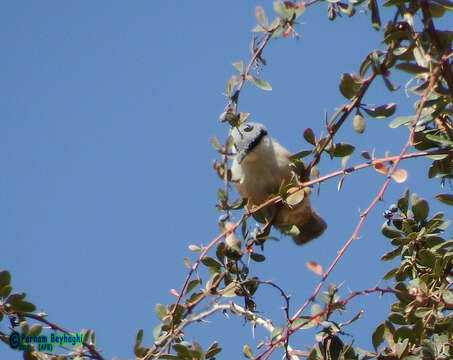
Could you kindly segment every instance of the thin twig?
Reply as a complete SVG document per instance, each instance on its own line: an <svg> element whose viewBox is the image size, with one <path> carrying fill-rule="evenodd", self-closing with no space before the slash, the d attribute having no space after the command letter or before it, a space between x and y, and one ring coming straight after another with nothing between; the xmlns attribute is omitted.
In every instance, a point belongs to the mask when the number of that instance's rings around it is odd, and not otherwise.
<svg viewBox="0 0 453 360"><path fill-rule="evenodd" d="M339 251L337 255L323 275L321 279L312 294L300 308L296 312L290 320L293 321L300 316L303 311L310 303L314 301L320 290L333 269L338 262L354 240L356 240L359 232L368 214L382 198L391 180L391 177L397 168L400 162L404 157L407 150L413 143L413 139L417 122L420 118L423 109L429 95L437 79L441 72L441 68L439 64L434 70L430 78L429 84L424 93L419 107L417 111L416 116L412 123L409 137L388 173L385 181L377 195L371 202L365 211L360 214L360 219L353 233L344 245ZM264 358L266 360L274 350L278 347L278 343L271 346L268 352ZM284 332L289 333L289 327Z"/></svg>

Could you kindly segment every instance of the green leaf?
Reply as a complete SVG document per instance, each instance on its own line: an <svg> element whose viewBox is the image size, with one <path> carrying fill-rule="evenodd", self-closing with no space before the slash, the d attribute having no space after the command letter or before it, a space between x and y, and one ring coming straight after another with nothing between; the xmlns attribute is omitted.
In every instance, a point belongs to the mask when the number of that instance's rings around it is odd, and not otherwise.
<svg viewBox="0 0 453 360"><path fill-rule="evenodd" d="M145 353L143 351L144 348L139 346L141 344L143 337L143 329L139 329L137 333L136 340L134 346L134 353L137 357L141 357L145 356Z"/></svg>
<svg viewBox="0 0 453 360"><path fill-rule="evenodd" d="M300 234L300 231L298 227L294 225L289 225L291 226L284 227L280 227L280 230L286 235L292 236L296 236Z"/></svg>
<svg viewBox="0 0 453 360"><path fill-rule="evenodd" d="M363 77L365 76L371 65L371 62L369 56L367 56L362 63L359 72L360 76Z"/></svg>
<svg viewBox="0 0 453 360"><path fill-rule="evenodd" d="M0 271L0 288L6 285L9 285L11 281L11 276L9 272L5 270L4 271Z"/></svg>
<svg viewBox="0 0 453 360"><path fill-rule="evenodd" d="M238 198L231 204L230 208L234 210L242 209L247 203L247 200L244 198Z"/></svg>
<svg viewBox="0 0 453 360"><path fill-rule="evenodd" d="M400 231L384 223L381 228L381 231L384 236L391 239L403 236L405 234Z"/></svg>
<svg viewBox="0 0 453 360"><path fill-rule="evenodd" d="M271 335L271 341L275 339L282 334L284 328L281 324L280 326L275 327L272 332Z"/></svg>
<svg viewBox="0 0 453 360"><path fill-rule="evenodd" d="M179 355L177 356L183 359L191 359L192 357L191 350L186 346L180 343L176 343L172 345L174 349L177 353Z"/></svg>
<svg viewBox="0 0 453 360"><path fill-rule="evenodd" d="M34 324L30 327L29 331L29 335L32 336L37 336L41 333L42 329L42 325L40 324Z"/></svg>
<svg viewBox="0 0 453 360"><path fill-rule="evenodd" d="M449 205L453 205L453 194L439 194L433 197L445 204Z"/></svg>
<svg viewBox="0 0 453 360"><path fill-rule="evenodd" d="M385 321L384 324L384 335L383 333L384 338L391 347L395 346L394 345L394 341L393 337L394 331L394 327L389 321Z"/></svg>
<svg viewBox="0 0 453 360"><path fill-rule="evenodd" d="M435 141L445 146L453 146L453 141L450 140L441 135L427 134L426 133L426 138L430 140Z"/></svg>
<svg viewBox="0 0 453 360"><path fill-rule="evenodd" d="M418 261L421 265L426 266L432 268L434 267L434 265L436 258L434 254L430 251L426 249L422 249L418 252L417 257Z"/></svg>
<svg viewBox="0 0 453 360"><path fill-rule="evenodd" d="M412 210L414 214L414 217L416 221L422 221L426 219L428 215L429 211L429 205L428 203L425 199L419 198L412 202Z"/></svg>
<svg viewBox="0 0 453 360"><path fill-rule="evenodd" d="M221 352L222 348L219 347L217 342L216 341L212 344L211 344L205 354L205 358L207 359L212 358L216 355Z"/></svg>
<svg viewBox="0 0 453 360"><path fill-rule="evenodd" d="M340 90L343 96L349 100L352 100L359 93L361 86L361 78L360 78L356 75L352 73L343 73L341 77L339 86Z"/></svg>
<svg viewBox="0 0 453 360"><path fill-rule="evenodd" d="M326 151L330 154L335 157L344 157L349 155L353 153L355 149L356 148L352 145L344 142L340 142L335 144L331 147L326 148Z"/></svg>
<svg viewBox="0 0 453 360"><path fill-rule="evenodd" d="M260 285L259 282L258 278L255 277L251 279L246 283L244 285L249 292L251 296L252 295L255 293L259 286Z"/></svg>
<svg viewBox="0 0 453 360"><path fill-rule="evenodd" d="M29 326L27 321L21 321L20 324L21 328L21 332L25 334L25 335L29 335Z"/></svg>
<svg viewBox="0 0 453 360"><path fill-rule="evenodd" d="M388 320L395 324L400 325L405 325L407 324L405 319L401 314L397 313L392 313L388 315Z"/></svg>
<svg viewBox="0 0 453 360"><path fill-rule="evenodd" d="M272 89L271 85L266 81L255 77L250 75L247 75L246 78L247 81L253 84L257 87L263 90L267 91L271 91Z"/></svg>
<svg viewBox="0 0 453 360"><path fill-rule="evenodd" d="M236 295L236 290L238 290L238 285L236 281L233 281L230 283L224 288L218 291L218 293L222 296L228 298L237 296Z"/></svg>
<svg viewBox="0 0 453 360"><path fill-rule="evenodd" d="M395 331L393 335L393 339L398 342L398 341L406 339L412 339L413 337L413 332L410 328L405 326L401 326Z"/></svg>
<svg viewBox="0 0 453 360"><path fill-rule="evenodd" d="M390 251L386 253L381 257L381 261L387 261L392 259L398 256L402 253L404 247L403 246L399 246L399 247Z"/></svg>
<svg viewBox="0 0 453 360"><path fill-rule="evenodd" d="M226 202L227 200L227 196L224 190L222 189L218 189L217 193L217 197L218 199L222 204Z"/></svg>
<svg viewBox="0 0 453 360"><path fill-rule="evenodd" d="M305 324L299 329L307 329L316 326L316 325L314 322L310 321L308 321L310 317L299 317L294 320L291 325L291 329L293 329L300 328L298 327L302 325L300 324Z"/></svg>
<svg viewBox="0 0 453 360"><path fill-rule="evenodd" d="M168 312L166 307L163 305L158 303L158 304L155 305L155 310L157 317L161 320L163 320L166 315L167 317Z"/></svg>
<svg viewBox="0 0 453 360"><path fill-rule="evenodd" d="M396 128L402 125L408 124L408 123L412 122L415 118L415 116L409 116L405 117L398 117L391 121L389 125L390 128Z"/></svg>
<svg viewBox="0 0 453 360"><path fill-rule="evenodd" d="M316 145L316 141L314 133L312 129L310 128L308 128L304 130L303 136L305 140L309 143L313 145Z"/></svg>
<svg viewBox="0 0 453 360"><path fill-rule="evenodd" d="M375 29L378 30L379 30L381 26L381 22L380 18L378 5L376 0L369 0L368 5L368 6L371 11L372 24Z"/></svg>
<svg viewBox="0 0 453 360"><path fill-rule="evenodd" d="M257 262L263 262L265 260L265 256L264 255L252 252L250 255L251 259Z"/></svg>
<svg viewBox="0 0 453 360"><path fill-rule="evenodd" d="M365 119L362 117L360 113L358 113L354 116L353 121L353 127L356 132L360 134L361 134L364 132L366 125Z"/></svg>
<svg viewBox="0 0 453 360"><path fill-rule="evenodd" d="M426 158L434 160L441 160L446 158L447 156L448 158L448 154L433 154L431 155L426 155Z"/></svg>
<svg viewBox="0 0 453 360"><path fill-rule="evenodd" d="M383 337L385 328L385 324L383 323L379 324L372 334L372 343L375 350L377 351L377 350L379 346L383 341L384 340Z"/></svg>
<svg viewBox="0 0 453 360"><path fill-rule="evenodd" d="M420 307L415 310L414 315L419 318L422 318L426 316L432 309L430 308L424 307Z"/></svg>
<svg viewBox="0 0 453 360"><path fill-rule="evenodd" d="M279 25L275 27L274 31L273 29L272 37L276 39L279 38L283 31L283 24L281 23L279 23ZM280 18L275 18L278 19Z"/></svg>
<svg viewBox="0 0 453 360"><path fill-rule="evenodd" d="M196 279L193 280L188 283L186 290L186 294L187 294L191 291L199 284L200 284L200 280Z"/></svg>
<svg viewBox="0 0 453 360"><path fill-rule="evenodd" d="M412 74L420 74L429 72L429 70L414 63L407 62L403 62L396 65L395 68L396 68L402 71Z"/></svg>
<svg viewBox="0 0 453 360"><path fill-rule="evenodd" d="M214 268L219 269L221 268L221 264L214 259L210 257L204 257L201 261L205 266Z"/></svg>
<svg viewBox="0 0 453 360"><path fill-rule="evenodd" d="M397 205L399 209L400 209L402 213L406 213L408 209L409 190L409 189L406 188L403 195L398 201Z"/></svg>
<svg viewBox="0 0 453 360"><path fill-rule="evenodd" d="M240 73L244 72L243 71L243 61L238 61L240 62L236 62L232 64L235 69Z"/></svg>
<svg viewBox="0 0 453 360"><path fill-rule="evenodd" d="M315 304L312 305L310 312L311 315L313 316L320 313L321 311L322 313L322 309L320 305L315 303Z"/></svg>
<svg viewBox="0 0 453 360"><path fill-rule="evenodd" d="M344 344L338 336L331 336L329 340L326 345L326 351L328 355L327 359L337 360L344 359L344 357L340 357L341 352L342 354L343 346Z"/></svg>
<svg viewBox="0 0 453 360"><path fill-rule="evenodd" d="M162 323L160 323L156 326L155 326L152 332L152 334L154 338L154 340L156 340L161 336L162 332L162 327L165 325Z"/></svg>
<svg viewBox="0 0 453 360"><path fill-rule="evenodd" d="M289 10L282 1L274 1L273 6L274 11L281 17L285 19L290 19L294 13L294 9L290 8Z"/></svg>
<svg viewBox="0 0 453 360"><path fill-rule="evenodd" d="M225 95L230 98L232 94L235 86L239 84L242 80L242 77L238 76L232 76L227 82L225 91ZM228 121L228 119L225 119L225 121Z"/></svg>
<svg viewBox="0 0 453 360"><path fill-rule="evenodd" d="M244 356L250 359L253 359L253 355L251 349L249 345L245 344L243 347L243 352Z"/></svg>
<svg viewBox="0 0 453 360"><path fill-rule="evenodd" d="M399 6L402 5L408 1L409 0L388 0L382 5L385 7L393 6L395 5Z"/></svg>
<svg viewBox="0 0 453 360"><path fill-rule="evenodd" d="M314 151L308 150L305 150L301 151L291 156L291 159L301 159L311 154Z"/></svg>
<svg viewBox="0 0 453 360"><path fill-rule="evenodd" d="M23 300L27 294L23 293L19 293L21 294L13 294L8 297L6 301L8 303L9 303L14 311L23 312L34 312L36 309L35 305L29 302Z"/></svg>
<svg viewBox="0 0 453 360"><path fill-rule="evenodd" d="M10 285L6 285L0 288L0 298L6 298L10 294L12 290L12 286Z"/></svg>
<svg viewBox="0 0 453 360"><path fill-rule="evenodd" d="M385 118L393 115L396 109L396 103L392 103L384 105L373 108L367 108L363 107L363 110L369 115L376 118Z"/></svg>
<svg viewBox="0 0 453 360"><path fill-rule="evenodd" d="M386 280L390 279L396 275L399 271L399 270L398 266L397 268L394 268L387 272L383 277L384 280Z"/></svg>

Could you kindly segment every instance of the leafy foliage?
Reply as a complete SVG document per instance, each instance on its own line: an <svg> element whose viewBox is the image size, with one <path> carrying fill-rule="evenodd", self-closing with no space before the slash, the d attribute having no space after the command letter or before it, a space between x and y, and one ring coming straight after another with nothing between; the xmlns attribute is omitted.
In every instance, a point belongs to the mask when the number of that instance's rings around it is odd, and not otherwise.
<svg viewBox="0 0 453 360"><path fill-rule="evenodd" d="M453 6L449 0L387 0L382 4L376 0L325 1L273 1L274 20L269 21L262 6L255 8L257 24L253 30L260 36L252 41L250 62L237 61L232 64L236 72L227 82L225 90L227 105L219 120L235 127L247 120L249 113L238 111L238 101L245 82L268 92L273 88L258 72L267 63L262 54L269 40L300 36L295 29L300 18L310 6L325 6L330 21L342 16L352 17L364 12L369 15L372 28L382 32L384 49L372 51L364 57L356 73L345 73L340 76L339 91L348 102L336 109L330 119L326 121L327 135L316 135L310 127L303 131L303 137L310 147L293 155L294 170L303 186L312 185L340 175L339 191L346 176L369 165L387 178L379 194L362 215L356 230L327 270L312 261L306 266L321 279L312 296L293 313L289 312L290 297L276 284L257 276L255 264L267 261L264 252L266 242L270 240L271 220L266 212L267 205L282 201L294 205L300 201L301 187L281 188L275 196L258 207L242 211L238 222L230 222L231 212L243 210L247 203L246 199L230 200L229 185L232 179L228 161L233 153L232 138L228 137L223 145L214 137L210 142L221 158L214 161L213 168L225 185L217 191L216 209L222 212L218 222L221 233L206 246L191 244L188 249L199 256L195 261L184 260L188 273L180 290L170 290L176 299L170 304L156 304L155 311L159 323L153 330L154 344L143 346L143 329L137 332L133 352L138 359L213 359L223 350L217 341L203 348L197 340L187 340L184 331L187 326L197 324L217 312L240 317L254 325L264 327L269 333L268 338L260 341L256 350L244 343L242 349L245 357L251 359L267 358L277 349L283 349L286 358L331 359L453 359L453 293L453 240L442 237L450 221L444 221L442 213L430 214L429 202L406 190L401 198L384 213L386 220L380 231L394 248L381 256L381 261L398 260L399 264L385 273L382 279L395 281L393 285L386 288L374 287L341 295L339 286L325 283L328 276L356 236L365 218L383 194L390 181L405 182L407 171L397 168L402 159L421 156L431 159L426 176L440 180L441 185L453 177L453 125L450 118L453 111L452 31L436 30L434 19L446 16ZM366 152L362 152L365 163L346 169L347 158L355 151L355 146L338 139L337 132L349 118L356 133L367 135L366 121L382 121L394 115L397 103L372 105L363 103L362 99L375 80L381 78L390 93L399 89L390 79L392 70L408 75L407 89L420 97L414 104L414 113L397 117L388 123L391 130L405 125L410 132L407 144L398 156L378 159ZM347 327L362 316L363 310L338 323L337 315L346 313L349 300L372 293L395 297L387 317L370 334L373 350L360 350L345 336ZM10 321L11 327L29 335L41 334L43 324L64 333L71 333L46 320L46 314L35 314L36 306L25 300L25 293L12 293L11 276L7 270L0 273L0 321ZM262 286L273 287L283 299L285 323L274 326L271 320L260 315L257 291ZM84 344L67 357L103 359L96 349L94 331L84 331ZM308 351L293 349L289 341L295 332L316 330L312 345L307 343ZM342 169L321 178L316 166L327 154L329 159L342 158ZM23 352L25 359L45 359L50 357L32 347ZM443 193L435 197L447 206L453 205L453 194ZM259 228L251 228L247 222L251 216L265 224ZM381 5L394 15L383 22ZM8 333L0 332L0 340L8 345L10 339ZM311 157L308 166L300 159ZM284 233L291 234L297 229L289 228ZM417 152L405 154L409 148Z"/></svg>

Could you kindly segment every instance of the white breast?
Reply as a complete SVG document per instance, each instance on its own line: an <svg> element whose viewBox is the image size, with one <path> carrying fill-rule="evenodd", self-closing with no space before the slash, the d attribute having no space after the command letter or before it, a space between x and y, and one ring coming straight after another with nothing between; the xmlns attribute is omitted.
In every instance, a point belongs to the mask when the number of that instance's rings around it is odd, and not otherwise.
<svg viewBox="0 0 453 360"><path fill-rule="evenodd" d="M264 136L258 145L251 151L246 156L240 164L234 158L231 170L232 172L232 178L235 186L242 197L248 198L251 204L257 205L262 203L269 197L277 192L283 181L287 183L291 180L293 174L290 167L290 153L278 143L267 136Z"/></svg>

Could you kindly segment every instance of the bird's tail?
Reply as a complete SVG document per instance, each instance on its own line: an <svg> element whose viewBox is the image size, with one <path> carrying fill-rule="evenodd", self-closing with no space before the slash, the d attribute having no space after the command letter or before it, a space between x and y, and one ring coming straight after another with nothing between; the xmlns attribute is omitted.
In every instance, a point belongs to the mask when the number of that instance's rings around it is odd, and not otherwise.
<svg viewBox="0 0 453 360"><path fill-rule="evenodd" d="M298 245L302 245L322 235L325 230L327 226L326 222L312 209L311 215L308 219L304 219L303 224L297 226L300 232L298 235L294 235L293 238L294 242Z"/></svg>

